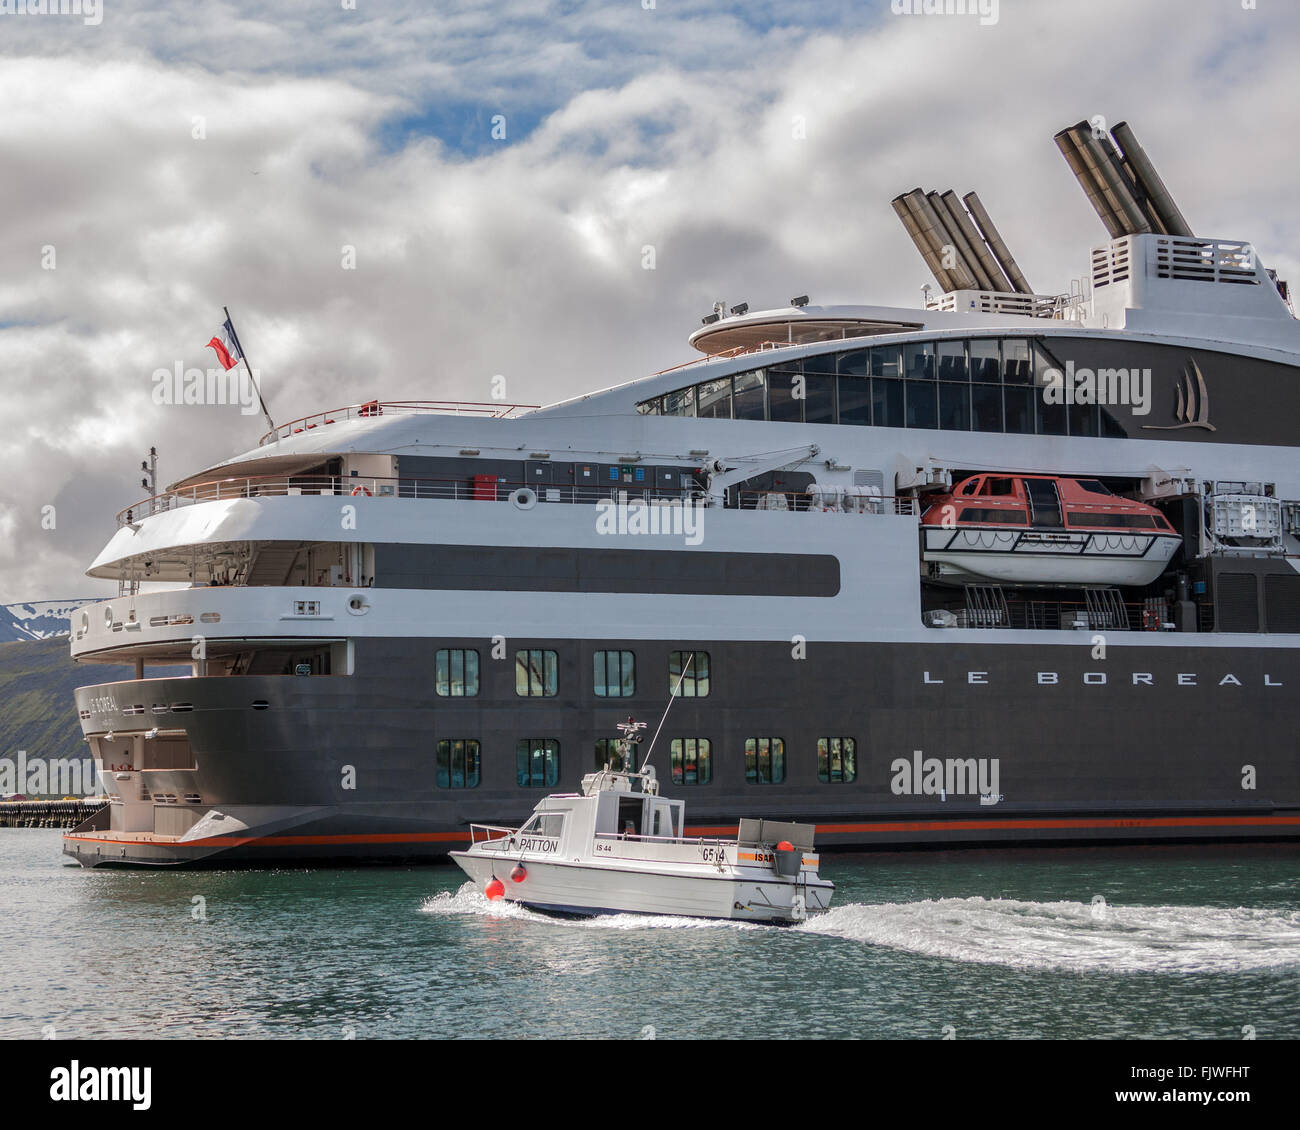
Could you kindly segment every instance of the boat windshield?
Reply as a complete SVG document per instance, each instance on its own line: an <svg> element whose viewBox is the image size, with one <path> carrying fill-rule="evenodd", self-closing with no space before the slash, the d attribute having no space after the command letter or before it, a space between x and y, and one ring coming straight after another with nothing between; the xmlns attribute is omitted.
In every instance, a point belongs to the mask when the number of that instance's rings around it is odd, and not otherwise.
<svg viewBox="0 0 1300 1130"><path fill-rule="evenodd" d="M562 813L537 813L519 830L523 833L552 837L558 837L562 831L564 817Z"/></svg>

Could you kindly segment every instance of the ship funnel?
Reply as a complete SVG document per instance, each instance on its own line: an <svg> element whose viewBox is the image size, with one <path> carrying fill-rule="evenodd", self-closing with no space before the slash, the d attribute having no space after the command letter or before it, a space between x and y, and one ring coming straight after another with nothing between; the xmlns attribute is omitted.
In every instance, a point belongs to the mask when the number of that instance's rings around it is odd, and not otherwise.
<svg viewBox="0 0 1300 1130"><path fill-rule="evenodd" d="M943 242L933 230L933 225L926 222L920 205L926 203L923 191L919 187L909 193L901 194L892 200L891 204L942 290L946 292L958 289L953 278L943 265Z"/></svg>
<svg viewBox="0 0 1300 1130"><path fill-rule="evenodd" d="M1112 135L1122 151L1124 163L1133 180L1145 197L1149 209L1167 234L1192 238L1193 233L1152 163L1138 142L1127 122L1120 122L1113 128Z"/></svg>
<svg viewBox="0 0 1300 1130"><path fill-rule="evenodd" d="M988 248L1016 292L1027 294L1034 293L1011 253L975 192L971 192L962 198L976 224Z"/></svg>
<svg viewBox="0 0 1300 1130"><path fill-rule="evenodd" d="M1058 133L1054 140L1112 239L1152 231L1152 223L1135 195L1134 187L1114 154L1107 134L1104 143L1094 135L1091 125L1085 121Z"/></svg>
<svg viewBox="0 0 1300 1130"><path fill-rule="evenodd" d="M973 192L960 200L952 190L928 193L918 188L894 198L891 203L943 291L982 290L1000 293L1032 293L1009 251ZM970 216L962 205L963 200L971 210Z"/></svg>

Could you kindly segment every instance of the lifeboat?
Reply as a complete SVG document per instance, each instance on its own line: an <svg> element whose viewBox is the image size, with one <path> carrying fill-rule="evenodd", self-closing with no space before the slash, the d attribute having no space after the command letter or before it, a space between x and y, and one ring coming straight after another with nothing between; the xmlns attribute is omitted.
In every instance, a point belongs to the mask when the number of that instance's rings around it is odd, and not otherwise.
<svg viewBox="0 0 1300 1130"><path fill-rule="evenodd" d="M986 473L967 478L932 503L921 517L922 555L932 578L957 583L991 581L1005 584L1065 586L1092 585L1144 586L1158 579L1182 541L1161 511L1145 503L1115 495L1098 480L1057 476Z"/></svg>

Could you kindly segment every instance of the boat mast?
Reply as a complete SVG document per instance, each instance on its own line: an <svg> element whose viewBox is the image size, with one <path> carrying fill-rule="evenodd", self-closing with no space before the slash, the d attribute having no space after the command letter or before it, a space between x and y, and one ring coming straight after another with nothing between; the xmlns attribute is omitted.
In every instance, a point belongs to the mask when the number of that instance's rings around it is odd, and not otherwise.
<svg viewBox="0 0 1300 1130"><path fill-rule="evenodd" d="M642 770L648 765L655 744L671 707L677 697L682 683L694 660L694 651L692 651L672 692L669 703L666 707L659 724L648 748L645 760L642 764Z"/></svg>

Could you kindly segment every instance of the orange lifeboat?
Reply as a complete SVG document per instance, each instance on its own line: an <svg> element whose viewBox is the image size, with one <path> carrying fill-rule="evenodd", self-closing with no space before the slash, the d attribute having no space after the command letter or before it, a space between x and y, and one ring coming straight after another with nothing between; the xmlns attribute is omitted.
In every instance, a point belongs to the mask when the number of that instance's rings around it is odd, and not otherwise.
<svg viewBox="0 0 1300 1130"><path fill-rule="evenodd" d="M922 555L933 579L955 582L991 581L1015 585L1101 585L1144 586L1158 579L1182 541L1161 511L1147 504L1114 494L1098 480L1058 476L987 473L969 477L933 501L921 517Z"/></svg>

